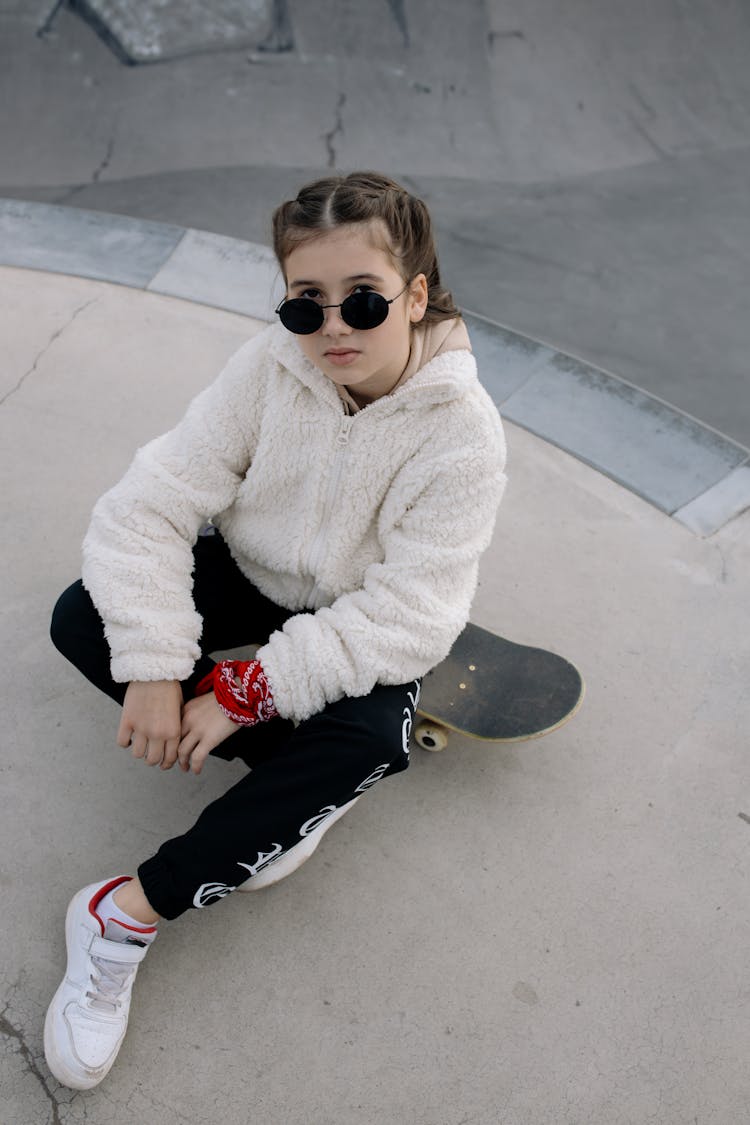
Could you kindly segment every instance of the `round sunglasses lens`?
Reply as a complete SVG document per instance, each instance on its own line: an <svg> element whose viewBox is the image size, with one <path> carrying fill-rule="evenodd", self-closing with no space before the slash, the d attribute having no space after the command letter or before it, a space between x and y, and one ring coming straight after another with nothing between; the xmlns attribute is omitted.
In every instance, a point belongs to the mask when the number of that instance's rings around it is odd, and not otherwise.
<svg viewBox="0 0 750 1125"><path fill-rule="evenodd" d="M324 318L323 310L316 302L308 298L299 298L286 301L279 307L279 316L283 325L291 332L302 335L315 333L322 325Z"/></svg>
<svg viewBox="0 0 750 1125"><path fill-rule="evenodd" d="M342 319L351 327L360 330L372 329L383 323L388 315L389 305L383 296L374 292L354 293L342 303L341 310Z"/></svg>

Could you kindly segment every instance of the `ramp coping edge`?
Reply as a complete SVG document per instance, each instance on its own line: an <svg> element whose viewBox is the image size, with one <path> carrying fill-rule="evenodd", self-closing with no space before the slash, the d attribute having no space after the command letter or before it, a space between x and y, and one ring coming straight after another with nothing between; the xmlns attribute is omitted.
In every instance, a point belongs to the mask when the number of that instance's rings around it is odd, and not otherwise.
<svg viewBox="0 0 750 1125"><path fill-rule="evenodd" d="M464 310L482 381L505 417L588 464L682 523L693 533L707 538L750 506L750 450L619 377L468 310ZM0 265L91 278L188 300L270 322L284 287L270 247L191 228L56 205L0 198Z"/></svg>

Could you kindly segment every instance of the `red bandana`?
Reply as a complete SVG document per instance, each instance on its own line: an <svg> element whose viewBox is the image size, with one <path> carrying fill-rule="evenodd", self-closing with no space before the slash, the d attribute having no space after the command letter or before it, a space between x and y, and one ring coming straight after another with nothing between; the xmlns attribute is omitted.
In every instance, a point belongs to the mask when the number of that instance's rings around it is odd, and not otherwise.
<svg viewBox="0 0 750 1125"><path fill-rule="evenodd" d="M213 691L217 702L222 711L235 723L249 726L272 719L278 715L266 676L259 661L244 662L227 660L219 663L197 685L196 692L197 696Z"/></svg>

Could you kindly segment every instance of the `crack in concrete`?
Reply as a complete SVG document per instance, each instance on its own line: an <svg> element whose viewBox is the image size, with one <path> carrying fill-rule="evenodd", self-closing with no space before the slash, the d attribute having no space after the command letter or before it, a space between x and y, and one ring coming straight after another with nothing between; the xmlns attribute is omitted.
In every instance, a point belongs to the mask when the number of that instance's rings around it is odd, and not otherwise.
<svg viewBox="0 0 750 1125"><path fill-rule="evenodd" d="M114 149L115 142L114 135L109 139L104 157L92 174L91 178L88 182L76 185L65 192L58 198L55 199L55 203L61 205L66 205L72 199L91 185L98 183L102 174L110 164Z"/></svg>
<svg viewBox="0 0 750 1125"><path fill-rule="evenodd" d="M0 407L4 405L8 400L20 390L25 383L36 371L41 361L53 345L82 312L98 299L93 298L76 309L69 318L50 338L47 343L37 355L32 366L20 377L16 384L0 398Z"/></svg>
<svg viewBox="0 0 750 1125"><path fill-rule="evenodd" d="M334 139L338 133L343 135L344 130L343 125L343 109L346 103L347 97L346 93L340 92L336 105L334 126L329 132L324 135L324 140L327 153L327 168L335 168L336 164L336 152L334 144Z"/></svg>
<svg viewBox="0 0 750 1125"><path fill-rule="evenodd" d="M52 1116L50 1125L62 1125L59 1113L59 1104L49 1089L45 1078L41 1071L22 1030L14 1026L7 1017L9 1005L7 1003L0 1015L0 1034L6 1038L18 1042L21 1055L25 1062L29 1072L37 1078L52 1108Z"/></svg>
<svg viewBox="0 0 750 1125"><path fill-rule="evenodd" d="M89 185L89 183L85 183L76 185L66 191L61 195L54 198L52 202L58 205L65 205L72 199L86 189Z"/></svg>
<svg viewBox="0 0 750 1125"><path fill-rule="evenodd" d="M114 151L114 136L111 136L108 142L106 152L103 159L95 170L93 174L91 182L96 184L99 180L101 175L109 165Z"/></svg>

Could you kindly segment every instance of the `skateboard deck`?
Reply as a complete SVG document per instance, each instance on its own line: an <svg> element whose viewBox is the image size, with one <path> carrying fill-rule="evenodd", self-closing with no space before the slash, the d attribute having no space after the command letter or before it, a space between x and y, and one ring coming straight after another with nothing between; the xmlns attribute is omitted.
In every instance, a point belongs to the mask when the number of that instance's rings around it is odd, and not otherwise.
<svg viewBox="0 0 750 1125"><path fill-rule="evenodd" d="M470 623L456 641L448 657L424 678L417 713L421 717L415 729L415 739L422 748L435 751L445 749L450 730L483 741L512 743L538 738L559 728L575 714L582 702L585 689L581 675L575 666L561 656L543 649L515 643Z"/></svg>

